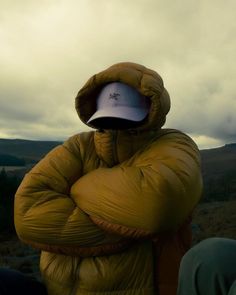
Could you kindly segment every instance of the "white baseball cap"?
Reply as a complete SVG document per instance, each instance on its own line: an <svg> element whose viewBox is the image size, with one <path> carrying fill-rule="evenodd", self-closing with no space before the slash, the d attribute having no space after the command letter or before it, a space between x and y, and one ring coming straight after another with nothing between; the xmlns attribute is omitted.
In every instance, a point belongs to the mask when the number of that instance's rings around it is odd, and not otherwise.
<svg viewBox="0 0 236 295"><path fill-rule="evenodd" d="M126 84L119 82L112 82L103 87L97 98L97 110L90 118L87 123L99 118L110 117L124 119L133 121L137 122L143 120L149 112L150 104L150 100L146 97L142 95L134 88Z"/></svg>

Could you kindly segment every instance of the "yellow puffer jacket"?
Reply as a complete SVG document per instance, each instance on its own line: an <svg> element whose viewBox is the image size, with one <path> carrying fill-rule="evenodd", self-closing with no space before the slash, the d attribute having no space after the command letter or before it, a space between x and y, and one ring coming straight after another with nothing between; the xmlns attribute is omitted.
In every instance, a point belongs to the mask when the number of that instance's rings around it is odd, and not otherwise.
<svg viewBox="0 0 236 295"><path fill-rule="evenodd" d="M25 177L16 193L15 202L15 223L17 234L22 241L42 250L40 265L42 276L50 295L149 295L153 294L172 295L176 292L178 270L180 259L190 245L189 216L200 198L202 187L199 152L194 142L186 135L177 130L161 129L170 107L169 96L163 85L161 77L155 72L137 64L129 63L119 63L92 77L79 92L76 98L76 109L82 121L86 122L95 111L97 94L101 87L109 82L118 81L131 85L143 94L151 99L150 113L143 125L135 129L114 131L108 130L101 130L82 133L69 138L65 143L55 148L40 161Z"/></svg>

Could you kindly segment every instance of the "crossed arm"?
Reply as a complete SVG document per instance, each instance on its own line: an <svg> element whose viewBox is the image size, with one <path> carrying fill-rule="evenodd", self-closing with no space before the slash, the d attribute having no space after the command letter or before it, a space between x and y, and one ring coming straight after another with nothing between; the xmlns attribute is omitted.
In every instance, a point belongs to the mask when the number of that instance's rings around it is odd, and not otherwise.
<svg viewBox="0 0 236 295"><path fill-rule="evenodd" d="M31 170L25 177L16 193L15 200L15 225L18 236L23 241L39 249L63 254L85 256L102 255L108 253L114 253L128 246L130 241L115 235L108 234L97 226L89 217L86 213L81 210L70 196L70 189L75 180L81 177L82 171L82 166L81 159L75 156L63 145L54 149Z"/></svg>
<svg viewBox="0 0 236 295"><path fill-rule="evenodd" d="M87 256L100 255L115 253L129 246L133 239L148 237L163 231L177 229L184 221L200 198L202 186L202 182L199 163L199 153L195 145L188 137L181 134L174 135L170 134L153 143L144 150L137 153L130 159L113 168L99 168L83 176L81 158L75 155L64 145L55 148L26 175L16 194L15 201L15 222L16 230L20 239L29 244L42 250L71 255Z"/></svg>
<svg viewBox="0 0 236 295"><path fill-rule="evenodd" d="M102 229L124 236L135 238L151 236L166 231L178 229L188 217L199 200L202 188L202 181L200 167L199 151L191 139L182 133L168 135L153 143L144 150L139 152L127 161L113 168L100 168L82 177L72 186L71 195L73 199L80 208L89 215L92 220Z"/></svg>

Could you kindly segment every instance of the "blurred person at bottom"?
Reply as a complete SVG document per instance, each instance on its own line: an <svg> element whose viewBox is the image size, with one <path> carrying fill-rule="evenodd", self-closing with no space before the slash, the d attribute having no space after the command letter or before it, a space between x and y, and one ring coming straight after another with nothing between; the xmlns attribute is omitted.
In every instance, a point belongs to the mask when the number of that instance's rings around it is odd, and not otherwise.
<svg viewBox="0 0 236 295"><path fill-rule="evenodd" d="M178 295L236 295L236 240L224 238L211 238L204 240L189 250L184 256L181 262L179 277Z"/></svg>

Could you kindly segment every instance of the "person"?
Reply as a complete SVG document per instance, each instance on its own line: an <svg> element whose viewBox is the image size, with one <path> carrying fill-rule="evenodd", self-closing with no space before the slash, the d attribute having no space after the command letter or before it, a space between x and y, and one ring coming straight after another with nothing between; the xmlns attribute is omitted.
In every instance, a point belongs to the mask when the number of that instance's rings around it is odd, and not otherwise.
<svg viewBox="0 0 236 295"><path fill-rule="evenodd" d="M177 295L205 295L203 294L212 295L236 295L236 240L225 238L220 238L209 238L200 242L186 253L182 259L180 267L179 278L179 282Z"/></svg>
<svg viewBox="0 0 236 295"><path fill-rule="evenodd" d="M191 244L191 231L190 227L191 213L201 197L202 181L199 150L193 140L181 131L163 128L170 105L170 99L161 77L154 71L136 63L124 62L114 65L92 76L77 94L75 107L81 120L95 130L76 134L48 153L24 178L15 195L15 225L17 234L22 241L41 250L40 267L42 278L49 295L108 295L151 294L172 295L176 293L180 260Z"/></svg>

